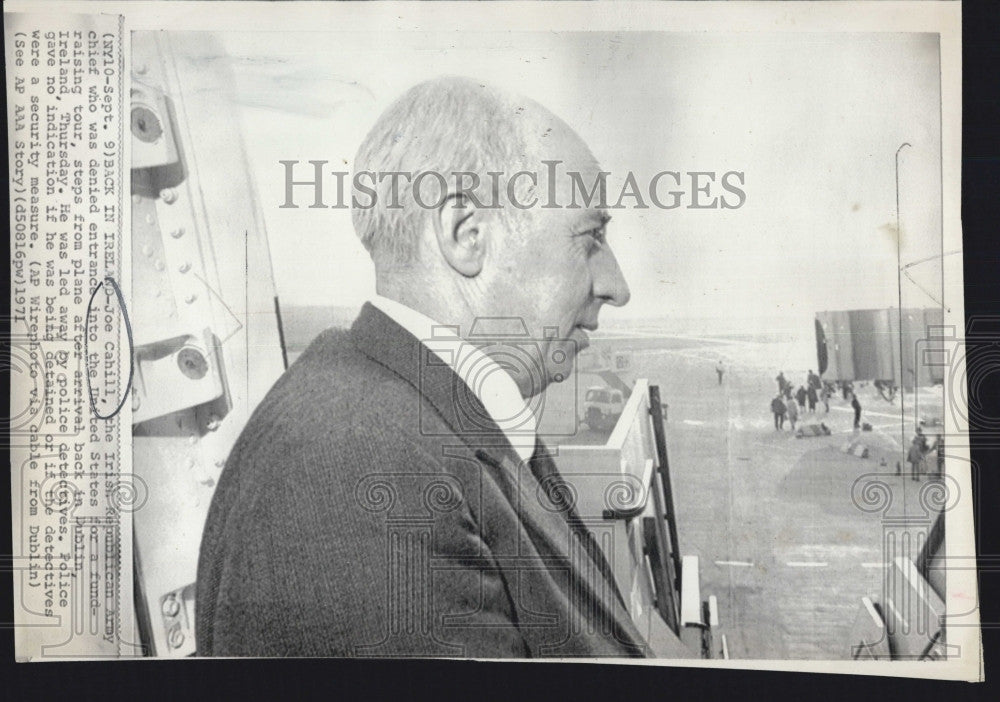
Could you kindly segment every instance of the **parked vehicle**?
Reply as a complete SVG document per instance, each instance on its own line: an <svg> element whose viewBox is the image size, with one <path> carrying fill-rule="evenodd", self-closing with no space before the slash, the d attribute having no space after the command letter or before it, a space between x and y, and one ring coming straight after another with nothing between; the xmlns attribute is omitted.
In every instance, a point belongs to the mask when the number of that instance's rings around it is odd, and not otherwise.
<svg viewBox="0 0 1000 702"><path fill-rule="evenodd" d="M625 400L622 391L602 386L595 386L588 389L585 396L582 421L592 430L596 431L609 430L613 428L620 417L624 407Z"/></svg>

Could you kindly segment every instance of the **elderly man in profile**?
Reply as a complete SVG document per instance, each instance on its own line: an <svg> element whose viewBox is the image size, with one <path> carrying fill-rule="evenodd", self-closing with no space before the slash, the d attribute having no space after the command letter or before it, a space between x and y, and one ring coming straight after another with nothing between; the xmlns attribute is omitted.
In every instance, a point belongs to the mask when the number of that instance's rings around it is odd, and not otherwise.
<svg viewBox="0 0 1000 702"><path fill-rule="evenodd" d="M382 115L360 147L354 169L382 173L440 173L446 178L420 178L422 193L411 178L383 178L367 191L355 188L354 226L374 262L378 290L348 331L324 331L272 388L249 422L228 459L211 506L201 548L198 577L196 633L200 655L567 657L622 657L654 654L633 624L604 554L561 491L559 471L538 434L534 400L548 384L565 378L604 304L625 305L630 292L605 235L609 217L601 206L564 207L573 200L571 173L593 184L601 169L585 144L565 123L539 105L471 80L447 77L414 86ZM549 194L563 207L541 207ZM456 182L452 173L475 174Z"/></svg>

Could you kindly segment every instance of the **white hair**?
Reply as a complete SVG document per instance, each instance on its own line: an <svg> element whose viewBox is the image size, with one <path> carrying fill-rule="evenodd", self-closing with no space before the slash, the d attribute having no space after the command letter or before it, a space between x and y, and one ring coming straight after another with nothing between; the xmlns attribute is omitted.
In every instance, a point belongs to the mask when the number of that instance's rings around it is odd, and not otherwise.
<svg viewBox="0 0 1000 702"><path fill-rule="evenodd" d="M415 259L418 240L432 211L419 203L437 203L448 193L427 196L427 191L440 189L440 178L425 177L420 180L420 202L414 199L413 178L423 171L442 175L450 191L455 185L454 172L467 172L479 175L481 187L471 189L483 205L497 205L501 217L521 224L525 211L504 206L507 179L518 171L538 168L529 122L526 112L548 113L534 103L465 77L443 77L420 83L398 98L379 118L361 144L354 162L355 175L365 171L376 174L375 183L369 177L363 184L376 192L375 202L354 183L352 218L357 235L373 258L402 263ZM532 187L528 178L519 178L517 200L526 203ZM394 207L391 177L378 178L378 173L408 173L411 178L399 177ZM494 192L489 172L504 173L498 180L499 192ZM465 184L468 188L472 177L466 177Z"/></svg>

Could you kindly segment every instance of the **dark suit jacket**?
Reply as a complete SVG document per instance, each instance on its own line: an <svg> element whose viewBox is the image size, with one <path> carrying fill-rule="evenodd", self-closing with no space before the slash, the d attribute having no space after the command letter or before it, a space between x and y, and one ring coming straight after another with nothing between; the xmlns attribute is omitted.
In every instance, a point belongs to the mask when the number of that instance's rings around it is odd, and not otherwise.
<svg viewBox="0 0 1000 702"><path fill-rule="evenodd" d="M419 341L375 307L366 305L349 332L329 330L320 335L273 387L248 422L223 471L207 519L199 560L196 603L196 635L199 655L316 656L596 657L650 654L624 607L607 565L589 532L577 523L553 462L544 458L524 463L463 382Z"/></svg>

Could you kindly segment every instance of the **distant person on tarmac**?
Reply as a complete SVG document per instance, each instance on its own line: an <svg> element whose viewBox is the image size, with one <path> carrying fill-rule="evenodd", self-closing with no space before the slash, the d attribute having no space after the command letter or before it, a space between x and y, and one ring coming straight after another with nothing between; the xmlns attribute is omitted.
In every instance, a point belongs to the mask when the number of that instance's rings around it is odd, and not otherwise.
<svg viewBox="0 0 1000 702"><path fill-rule="evenodd" d="M810 369L807 375L807 386L814 388L818 390L821 388L822 384L819 376Z"/></svg>
<svg viewBox="0 0 1000 702"><path fill-rule="evenodd" d="M851 405L854 411L854 421L853 425L855 430L860 429L860 420L862 407L855 393L851 392Z"/></svg>
<svg viewBox="0 0 1000 702"><path fill-rule="evenodd" d="M774 418L775 429L779 430L783 429L786 412L786 404L782 397L782 393L779 392L774 398L771 403L771 408Z"/></svg>
<svg viewBox="0 0 1000 702"><path fill-rule="evenodd" d="M799 414L799 408L797 402L791 398L786 401L787 414L790 424L790 428L794 433L796 426Z"/></svg>
<svg viewBox="0 0 1000 702"><path fill-rule="evenodd" d="M831 395L831 390L828 385L824 384L821 393L821 399L824 405L825 409L825 413L829 413L830 405L829 407L829 402Z"/></svg>
<svg viewBox="0 0 1000 702"><path fill-rule="evenodd" d="M805 409L805 404L807 392L803 386L800 386L797 391L795 395L796 400L800 409Z"/></svg>
<svg viewBox="0 0 1000 702"><path fill-rule="evenodd" d="M787 381L784 376L783 371L779 371L776 381L778 386L778 391L779 395L783 395L785 392Z"/></svg>
<svg viewBox="0 0 1000 702"><path fill-rule="evenodd" d="M920 481L920 476L923 471L923 466L925 457L929 450L926 439L920 427L917 427L915 436L913 438L907 456L907 461L911 466L911 480Z"/></svg>
<svg viewBox="0 0 1000 702"><path fill-rule="evenodd" d="M816 406L818 398L816 389L814 386L810 385L807 391L808 407L810 413L814 413Z"/></svg>
<svg viewBox="0 0 1000 702"><path fill-rule="evenodd" d="M725 369L722 360L719 361L716 367L716 370L718 378L718 383L720 386L722 385L723 377Z"/></svg>

